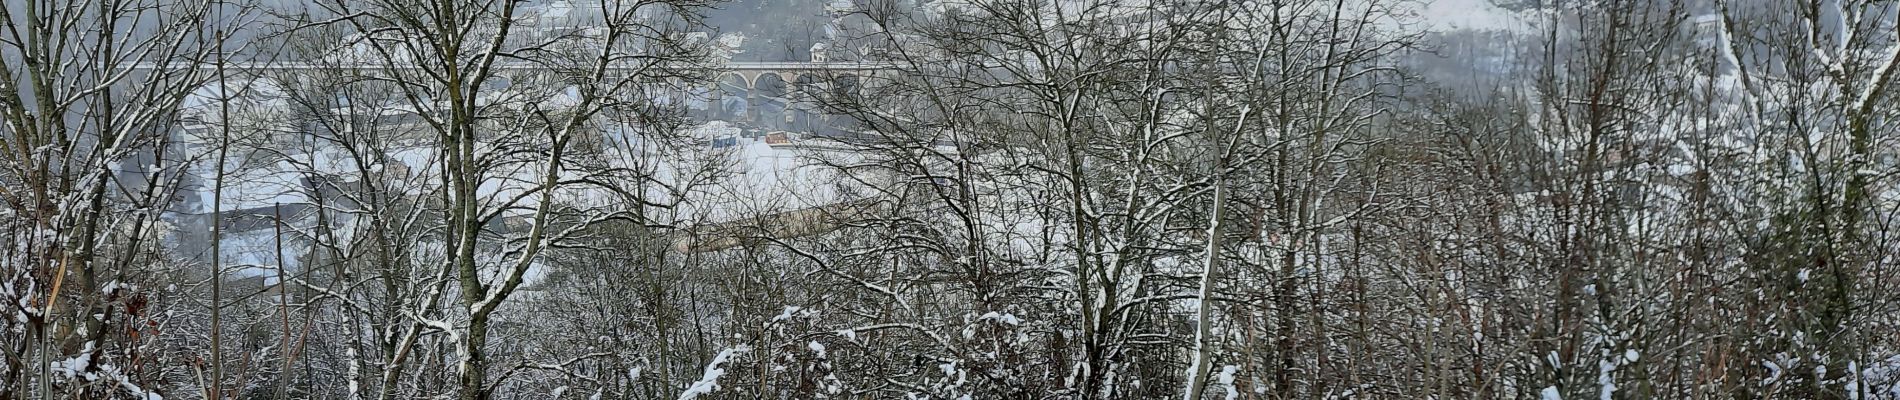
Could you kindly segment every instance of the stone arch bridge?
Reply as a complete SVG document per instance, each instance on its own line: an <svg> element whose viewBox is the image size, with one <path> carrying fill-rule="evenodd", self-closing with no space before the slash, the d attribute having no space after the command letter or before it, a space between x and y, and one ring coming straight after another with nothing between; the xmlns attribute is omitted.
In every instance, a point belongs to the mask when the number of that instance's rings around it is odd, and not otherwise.
<svg viewBox="0 0 1900 400"><path fill-rule="evenodd" d="M721 65L694 65L686 68L713 72L713 80L707 84L708 94L715 100L739 93L751 103L763 98L776 98L797 93L841 93L862 91L900 72L902 65L897 63L868 61L787 61L783 62L728 62ZM226 70L241 74L259 75L272 72L320 71L335 70L372 72L395 70L419 70L429 66L411 64L371 63L350 65L331 62L231 62L222 66ZM206 70L220 68L215 64L133 63L128 68L137 71L174 70L191 68ZM497 71L525 74L550 71L548 66L528 63L501 63L493 66ZM636 70L651 67L640 65L616 65L607 67L608 72ZM747 107L747 118L756 118L752 107Z"/></svg>
<svg viewBox="0 0 1900 400"><path fill-rule="evenodd" d="M743 83L742 87L749 90L757 87L763 77L771 76L786 84L795 84L803 82L826 82L845 77L859 79L869 76L896 71L898 66L891 63L851 62L734 62L727 64L716 77L716 81L724 82L729 78L736 78Z"/></svg>
<svg viewBox="0 0 1900 400"><path fill-rule="evenodd" d="M878 62L848 61L844 62L729 62L719 66L693 67L718 71L715 80L723 81L735 77L748 89L756 87L762 77L771 76L787 83L807 81L827 81L837 77L864 77L897 71L900 67L897 63ZM316 70L357 70L361 71L422 69L428 66L378 64L340 65L329 63L288 62L234 62L223 65L226 70L249 72ZM135 63L128 67L133 70L163 70L192 68L209 70L219 68L216 64L187 64ZM546 70L547 66L524 63L512 64L498 64L494 68L504 71L521 71L525 72ZM607 71L639 69L645 66L610 66Z"/></svg>

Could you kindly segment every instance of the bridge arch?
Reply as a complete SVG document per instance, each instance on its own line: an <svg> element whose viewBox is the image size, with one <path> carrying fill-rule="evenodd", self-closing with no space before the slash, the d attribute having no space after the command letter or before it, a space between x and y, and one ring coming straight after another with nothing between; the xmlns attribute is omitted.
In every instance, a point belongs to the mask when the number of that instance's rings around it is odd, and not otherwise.
<svg viewBox="0 0 1900 400"><path fill-rule="evenodd" d="M740 71L723 71L716 74L714 80L718 84L726 84L733 80L737 81L739 87L748 89L753 86L756 75Z"/></svg>
<svg viewBox="0 0 1900 400"><path fill-rule="evenodd" d="M728 95L742 95L753 87L753 81L747 75L736 73L726 72L717 74L713 82L716 92Z"/></svg>
<svg viewBox="0 0 1900 400"><path fill-rule="evenodd" d="M785 77L789 74L773 73L756 75L749 89L758 97L770 97L781 98L788 94L792 88L789 81Z"/></svg>
<svg viewBox="0 0 1900 400"><path fill-rule="evenodd" d="M859 94L863 83L858 73L842 73L833 76L829 85L827 95L835 97L853 97Z"/></svg>
<svg viewBox="0 0 1900 400"><path fill-rule="evenodd" d="M746 102L751 88L751 83L744 74L726 72L717 74L710 86L707 94L710 108L722 117L744 112L752 106Z"/></svg>
<svg viewBox="0 0 1900 400"><path fill-rule="evenodd" d="M803 94L815 96L822 95L828 83L829 77L822 74L812 73L800 73L795 75L790 81L792 85L792 91Z"/></svg>

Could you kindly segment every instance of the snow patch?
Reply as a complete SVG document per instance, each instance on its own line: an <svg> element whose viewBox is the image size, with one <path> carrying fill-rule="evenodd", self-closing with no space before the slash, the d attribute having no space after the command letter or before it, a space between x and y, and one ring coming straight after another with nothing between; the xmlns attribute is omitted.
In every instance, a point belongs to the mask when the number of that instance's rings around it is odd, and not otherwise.
<svg viewBox="0 0 1900 400"><path fill-rule="evenodd" d="M823 344L816 341L810 341L808 344L808 349L815 353L818 358L825 358L827 355L826 348Z"/></svg>
<svg viewBox="0 0 1900 400"><path fill-rule="evenodd" d="M1000 313L992 311L984 314L978 317L978 320L986 320L1011 325L1020 325L1021 321L1015 315L1008 313Z"/></svg>
<svg viewBox="0 0 1900 400"><path fill-rule="evenodd" d="M1557 387L1553 386L1547 386L1540 391L1540 400L1562 400L1562 398Z"/></svg>
<svg viewBox="0 0 1900 400"><path fill-rule="evenodd" d="M679 400L692 400L715 392L719 387L717 382L725 373L724 366L730 362L736 357L749 351L749 346L743 345L738 345L723 350L706 366L702 378L692 384L680 395Z"/></svg>
<svg viewBox="0 0 1900 400"><path fill-rule="evenodd" d="M94 345L91 341L84 343L83 350L71 358L64 360L52 363L51 367L53 372L63 375L66 379L72 379L82 375L86 376L89 380L93 378L87 371L91 364L92 354L94 350Z"/></svg>
<svg viewBox="0 0 1900 400"><path fill-rule="evenodd" d="M1235 375L1238 370L1237 366L1231 365L1224 365L1217 377L1218 382L1224 387L1226 395L1224 399L1231 400L1238 398L1239 394L1235 386Z"/></svg>
<svg viewBox="0 0 1900 400"><path fill-rule="evenodd" d="M772 318L771 322L775 323L785 321L797 317L808 317L816 314L816 312L797 306L787 305L780 314Z"/></svg>

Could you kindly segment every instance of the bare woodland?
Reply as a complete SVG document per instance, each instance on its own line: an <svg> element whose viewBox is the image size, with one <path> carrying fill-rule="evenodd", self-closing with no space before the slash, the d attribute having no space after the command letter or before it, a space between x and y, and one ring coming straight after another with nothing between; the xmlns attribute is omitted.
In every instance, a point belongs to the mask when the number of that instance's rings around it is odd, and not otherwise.
<svg viewBox="0 0 1900 400"><path fill-rule="evenodd" d="M0 0L0 317L0 399L1650 399L1655 398L1900 399L1900 56L1900 2L1885 0L1637 0L1471 1L1521 17L1509 32L1445 33L1416 11L1435 0L310 0ZM810 11L828 24L742 52L708 15L766 5ZM709 110L745 102L735 116L819 125L830 134L714 135Z"/></svg>

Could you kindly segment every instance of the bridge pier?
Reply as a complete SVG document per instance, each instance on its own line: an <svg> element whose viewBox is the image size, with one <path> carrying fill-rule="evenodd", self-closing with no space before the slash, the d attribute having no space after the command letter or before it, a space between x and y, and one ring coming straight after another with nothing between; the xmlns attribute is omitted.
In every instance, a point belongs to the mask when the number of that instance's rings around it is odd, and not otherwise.
<svg viewBox="0 0 1900 400"><path fill-rule="evenodd" d="M745 122L753 122L757 121L759 112L760 104L759 98L756 93L756 87L749 87L746 92L745 111Z"/></svg>

